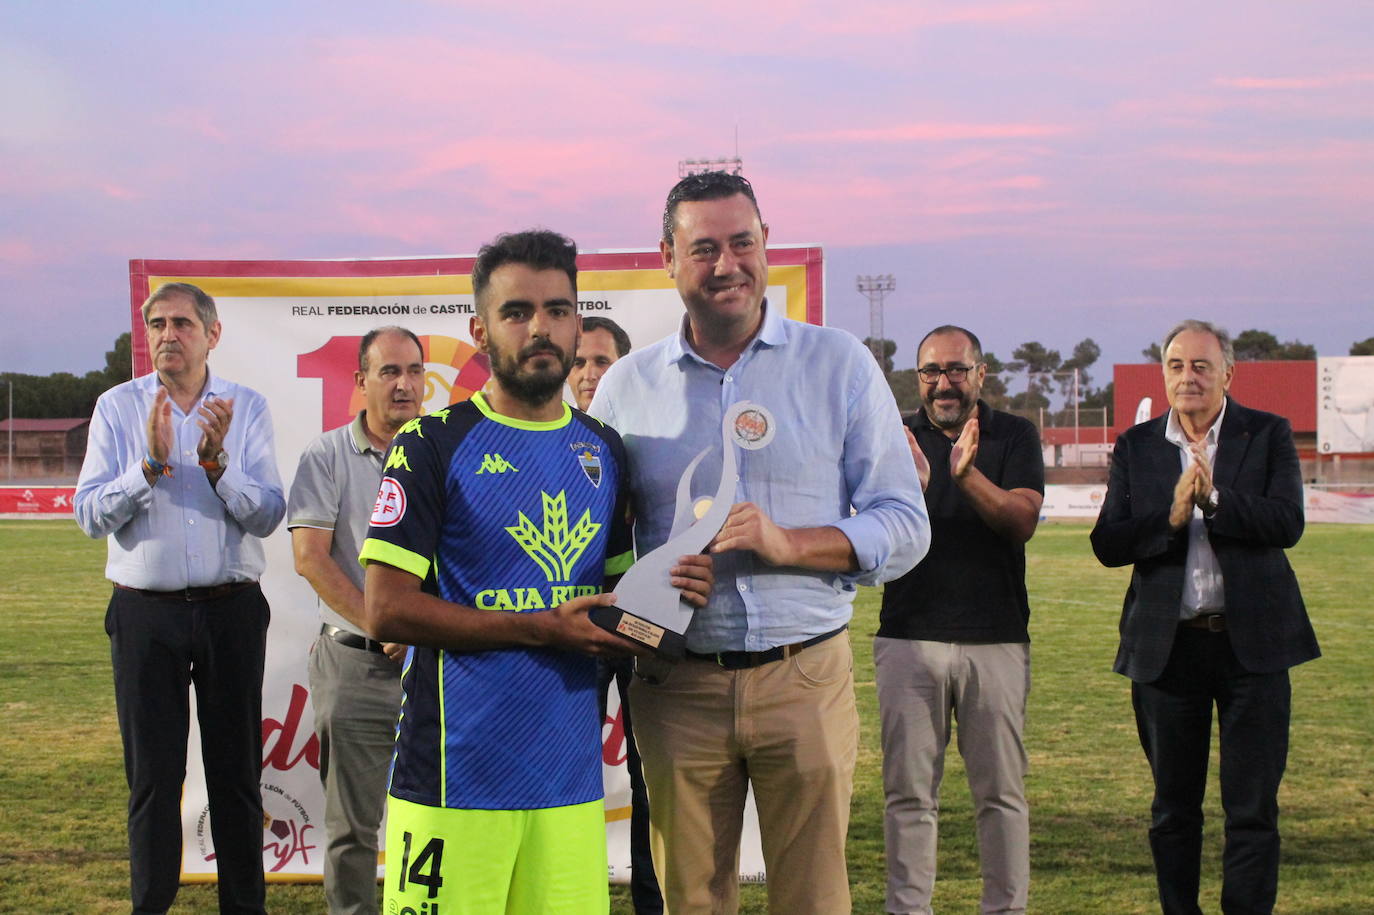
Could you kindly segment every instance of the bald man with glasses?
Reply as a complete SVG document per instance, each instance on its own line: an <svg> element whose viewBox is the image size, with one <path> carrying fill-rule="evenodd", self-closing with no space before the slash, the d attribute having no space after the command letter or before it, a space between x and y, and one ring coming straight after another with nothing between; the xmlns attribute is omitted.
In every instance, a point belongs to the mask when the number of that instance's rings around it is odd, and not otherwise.
<svg viewBox="0 0 1374 915"><path fill-rule="evenodd" d="M1028 420L990 408L978 398L987 371L978 337L965 329L946 324L928 333L917 348L922 410L905 423L931 521L932 541L929 554L915 569L885 587L874 652L882 734L887 864L887 912L928 914L935 879L939 794L945 751L956 720L975 808L983 881L982 912L1024 913L1029 885L1029 826L1023 783L1027 762L1022 736L1030 678L1024 544L1034 533L1043 499L1044 467L1038 432Z"/></svg>

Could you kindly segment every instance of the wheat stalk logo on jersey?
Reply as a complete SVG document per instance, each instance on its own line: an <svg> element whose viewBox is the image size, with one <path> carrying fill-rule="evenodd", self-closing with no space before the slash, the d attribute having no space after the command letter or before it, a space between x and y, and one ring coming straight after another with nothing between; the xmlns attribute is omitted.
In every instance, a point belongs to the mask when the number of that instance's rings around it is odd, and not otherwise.
<svg viewBox="0 0 1374 915"><path fill-rule="evenodd" d="M538 527L521 511L518 516L519 524L504 528L543 571L550 582L571 580L573 570L579 558L601 528L601 524L591 521L590 509L585 509L575 525L569 526L565 492L559 492L555 497L541 491L543 507L543 527Z"/></svg>

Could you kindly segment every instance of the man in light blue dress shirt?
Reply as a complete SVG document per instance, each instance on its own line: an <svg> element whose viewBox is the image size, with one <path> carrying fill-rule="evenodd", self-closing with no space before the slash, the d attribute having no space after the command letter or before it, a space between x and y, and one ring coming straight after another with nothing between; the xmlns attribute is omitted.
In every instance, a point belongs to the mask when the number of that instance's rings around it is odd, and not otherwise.
<svg viewBox="0 0 1374 915"><path fill-rule="evenodd" d="M90 537L108 537L107 576L115 586L106 617L114 670L116 703L130 793L128 829L133 913L165 913L177 894L181 854L180 806L189 723L189 684L195 683L221 912L262 913L265 901L262 861L263 816L259 782L261 767L261 690L269 609L257 582L265 565L261 541L279 524L286 506L273 448L273 426L264 397L249 389L214 376L206 359L220 339L221 327L212 298L191 284L169 283L156 290L142 306L146 336L155 371L109 390L97 401L75 498L76 521Z"/></svg>
<svg viewBox="0 0 1374 915"><path fill-rule="evenodd" d="M847 332L790 321L766 301L768 233L747 180L714 172L683 179L668 196L660 252L687 310L681 332L617 361L602 379L589 412L619 430L630 454L639 556L667 541L679 478L696 453L710 449L693 477L693 500L714 492L722 468L721 427L726 409L741 399L755 403L749 434L768 446L740 452L735 505L712 544L716 581L709 605L697 611L687 633L688 657L656 681L636 677L631 695L650 800L655 866L669 911L676 913L736 911L739 843L746 790L752 785L757 804L771 911L834 914L851 908L844 849L858 737L848 625L857 584L878 584L911 570L929 546L929 523L894 398L871 354Z"/></svg>

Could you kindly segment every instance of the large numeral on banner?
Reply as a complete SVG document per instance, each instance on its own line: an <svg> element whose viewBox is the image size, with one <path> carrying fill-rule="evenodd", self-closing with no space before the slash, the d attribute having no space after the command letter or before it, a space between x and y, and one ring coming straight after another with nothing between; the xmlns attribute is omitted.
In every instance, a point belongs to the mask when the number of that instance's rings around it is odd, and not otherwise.
<svg viewBox="0 0 1374 915"><path fill-rule="evenodd" d="M333 336L321 347L311 352L297 355L297 376L301 378L317 378L322 380L321 430L333 429L350 421L352 417L349 407L355 385L353 372L356 368L357 352L362 336Z"/></svg>

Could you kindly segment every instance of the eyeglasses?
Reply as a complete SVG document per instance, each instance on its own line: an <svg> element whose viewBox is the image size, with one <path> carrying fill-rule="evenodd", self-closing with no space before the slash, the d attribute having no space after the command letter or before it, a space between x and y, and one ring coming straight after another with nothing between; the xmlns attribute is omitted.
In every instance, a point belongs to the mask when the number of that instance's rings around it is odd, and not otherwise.
<svg viewBox="0 0 1374 915"><path fill-rule="evenodd" d="M921 367L917 371L920 377L924 382L932 384L938 383L940 376L945 375L952 384L959 384L966 380L967 376L976 366L955 365L945 368L934 366Z"/></svg>

